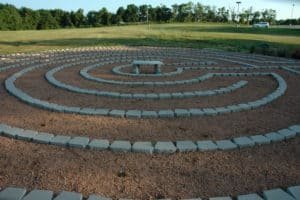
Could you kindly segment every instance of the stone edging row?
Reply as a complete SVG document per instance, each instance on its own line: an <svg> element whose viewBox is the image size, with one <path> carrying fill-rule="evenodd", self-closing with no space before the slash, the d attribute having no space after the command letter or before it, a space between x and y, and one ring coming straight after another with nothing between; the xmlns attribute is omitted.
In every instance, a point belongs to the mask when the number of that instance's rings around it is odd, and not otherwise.
<svg viewBox="0 0 300 200"><path fill-rule="evenodd" d="M37 99L27 94L21 90L17 88L14 83L18 78L27 73L35 69L40 68L46 66L45 64L38 65L26 68L14 74L5 80L5 86L8 92L18 98L22 101L34 106L52 111L71 113L90 115L98 115L118 117L141 118L155 118L159 117L163 118L186 117L194 116L213 115L223 114L227 113L236 112L253 109L267 104L283 95L287 89L287 85L283 78L279 75L275 73L259 73L261 72L253 73L215 73L208 76L270 76L274 78L278 83L277 89L265 97L255 101L240 104L236 105L231 105L224 107L201 108L201 109L196 108L192 108L186 109L175 108L174 111L169 109L156 111L152 110L124 110L101 108L77 107L73 107L61 105Z"/></svg>
<svg viewBox="0 0 300 200"><path fill-rule="evenodd" d="M72 67L74 64L68 64L58 67L54 68L49 71L45 74L45 77L48 82L57 87L68 91L85 94L100 96L115 98L128 99L154 99L187 98L197 97L204 96L211 96L221 94L228 93L241 88L245 86L248 82L243 80L235 83L229 86L216 89L206 90L193 91L181 92L180 91L171 93L124 93L105 91L101 90L87 89L81 88L67 84L61 82L54 77L55 73L65 68ZM198 77L198 80L206 80L202 77L213 77L210 72L209 74L202 76Z"/></svg>
<svg viewBox="0 0 300 200"><path fill-rule="evenodd" d="M160 74L141 74L143 73L137 74L125 72L122 72L122 68L123 69L127 67L131 67L131 65L130 64L118 66L114 67L112 70L113 73L119 75L127 76L142 77L160 77L171 76L181 74L184 70L183 64L185 66L189 65L194 66L194 65L201 66L217 64L216 62L210 61L205 61L207 62L201 61L199 62L181 63L167 64L163 65L166 66L178 66L176 70L176 71L169 72L165 72ZM195 67L196 69L201 68L199 67Z"/></svg>
<svg viewBox="0 0 300 200"><path fill-rule="evenodd" d="M289 67L280 67L283 69L292 73L297 74L295 75L300 75L300 71L298 71Z"/></svg>
<svg viewBox="0 0 300 200"><path fill-rule="evenodd" d="M85 199L81 193L63 191L56 195L53 191L47 190L41 190L35 189L31 191L28 191L24 188L8 187L0 191L0 200L112 200L112 198L105 197L95 194L90 195ZM285 190L280 188L276 188L262 191L261 193L254 193L239 195L236 197L225 196L221 197L212 197L208 200L234 200L232 199L241 200L300 200L300 185L299 185L289 187ZM192 199L184 199L187 200L201 200L200 196ZM125 198L120 199L121 200L132 200L134 199ZM170 198L163 200L171 200ZM164 199L159 199L162 200Z"/></svg>
<svg viewBox="0 0 300 200"><path fill-rule="evenodd" d="M0 124L0 135L11 138L26 141L44 144L56 145L64 147L98 150L110 150L114 152L131 152L153 154L151 153L171 154L177 152L193 152L198 151L200 152L222 150L231 150L241 148L258 146L259 145L274 143L294 138L300 135L300 125L294 125L277 131L259 135L243 136L230 139L225 139L214 141L210 140L194 141L189 140L169 141L158 141L154 143L149 141L137 141L133 142L125 140L115 140L110 143L110 141L106 139L90 139L89 137L75 136L74 137L63 135L55 135L48 133L30 130L26 130L19 128L9 126L5 124Z"/></svg>

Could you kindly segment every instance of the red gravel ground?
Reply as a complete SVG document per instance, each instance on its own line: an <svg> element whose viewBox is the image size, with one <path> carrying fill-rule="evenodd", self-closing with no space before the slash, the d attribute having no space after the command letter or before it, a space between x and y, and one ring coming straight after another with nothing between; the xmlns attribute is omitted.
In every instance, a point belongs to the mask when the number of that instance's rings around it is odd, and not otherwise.
<svg viewBox="0 0 300 200"><path fill-rule="evenodd" d="M175 199L199 197L205 198L215 196L224 196L250 193L278 187L286 187L299 184L300 176L300 147L300 139L296 138L289 141L264 146L231 151L197 153L177 153L173 155L150 155L131 153L113 153L109 151L97 151L61 148L55 146L41 145L0 137L0 188L11 186L24 187L30 189L38 188L52 190L56 192L63 190L80 192L86 195L93 193L115 198L153 199L171 198ZM282 70L261 70L275 72L281 75L287 83L288 88L284 96L265 106L253 110L210 117L195 117L175 119L132 119L95 116L86 116L51 112L30 106L21 102L7 92L2 84L0 88L0 122L22 128L58 134L115 140L124 139L132 141L185 140L216 140L271 132L299 123L300 117L300 97L299 88L300 80L298 76ZM45 80L44 74L55 65L34 71L23 76L16 81L16 86L34 97L56 103L73 106L84 106L129 109L165 109L220 106L245 102L262 98L276 89L277 83L269 77L213 78L202 83L195 84L161 87L154 87L114 85L102 84L86 80L78 74L83 65L64 70L54 75L58 80L73 85L84 88L123 92L166 92L204 90L227 86L241 80L247 80L248 84L243 88L228 94L206 97L186 99L154 100L123 100L77 94L54 87ZM92 70L91 74L104 78L118 80L174 80L187 79L211 72L223 72L225 71L190 70L178 75L169 77L137 78L122 76L111 74L111 69L118 64ZM13 69L0 73L0 82L4 83L5 79L21 69ZM238 65L227 62L216 64L225 68ZM122 169L126 172L124 178L117 175ZM175 62L177 59L169 59L164 62ZM166 71L175 69L170 66ZM188 49L184 54L190 54Z"/></svg>

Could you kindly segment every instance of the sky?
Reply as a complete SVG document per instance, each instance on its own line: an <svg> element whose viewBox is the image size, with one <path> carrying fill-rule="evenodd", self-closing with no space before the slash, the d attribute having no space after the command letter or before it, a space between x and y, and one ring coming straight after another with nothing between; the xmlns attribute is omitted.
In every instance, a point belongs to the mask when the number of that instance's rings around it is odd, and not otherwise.
<svg viewBox="0 0 300 200"><path fill-rule="evenodd" d="M5 3L12 4L19 8L20 7L28 7L34 9L53 9L57 8L69 11L74 10L81 8L87 12L91 10L100 10L100 8L105 7L111 12L115 12L119 6L125 6L133 3L137 5L149 4L155 7L162 4L170 7L174 4L186 3L189 1L202 3L204 5L208 5L212 6L221 7L225 6L226 8L237 9L236 0L138 0L134 1L126 0L0 0L0 3ZM262 10L268 8L277 10L277 19L286 19L291 18L292 14L292 5L294 4L293 18L300 18L300 0L238 0L242 2L239 10L250 8L252 6L254 10Z"/></svg>

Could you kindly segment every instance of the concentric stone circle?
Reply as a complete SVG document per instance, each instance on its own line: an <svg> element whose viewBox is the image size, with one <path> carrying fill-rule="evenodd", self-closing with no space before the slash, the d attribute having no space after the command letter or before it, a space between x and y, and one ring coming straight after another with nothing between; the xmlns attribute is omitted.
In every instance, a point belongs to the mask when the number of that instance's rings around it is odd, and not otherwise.
<svg viewBox="0 0 300 200"><path fill-rule="evenodd" d="M293 60L265 61L263 56L250 56L246 55L236 56L226 52L222 56L217 52L205 49L201 52L207 56L208 61L190 62L174 64L176 71L163 73L161 77L181 76L187 70L210 70L206 74L187 79L167 81L120 81L95 77L88 72L109 64L117 64L121 62L130 62L132 58L116 59L110 60L108 52L105 59L98 57L97 53L90 53L89 50L101 50L101 48L89 48L84 49L65 50L46 52L44 57L40 55L26 55L17 62L5 62L4 66L0 68L0 72L20 67L26 67L6 78L5 87L8 92L20 100L32 106L52 111L89 115L98 115L112 117L143 118L171 118L183 118L212 116L257 109L272 102L284 95L288 85L282 76L269 70L280 69L289 72L292 76L299 75L299 62ZM125 110L110 108L76 107L70 107L41 100L29 95L16 86L15 82L24 75L40 68L47 67L50 62L56 66L45 73L45 77L49 84L63 90L88 95L101 96L109 98L153 100L193 98L230 93L243 87L247 87L248 82L242 79L248 77L258 77L265 76L274 80L277 84L277 88L266 96L257 100L219 107L197 108L182 108L155 110ZM32 130L26 130L5 124L0 124L0 135L26 141L67 147L98 150L109 150L117 152L156 153L195 152L212 151L219 150L223 151L249 147L257 147L261 145L273 143L294 138L300 135L300 125L291 124L285 128L269 133L255 133L249 136L242 136L213 141L209 140L201 141L194 140L162 141L136 141L118 140L110 141L104 138L96 139L78 136L55 135L51 133L44 133ZM242 80L228 86L210 90L183 91L164 93L138 93L130 92L126 93L91 89L78 87L66 83L55 78L56 73L79 64L87 65L78 72L82 77L92 81L115 85L136 85L142 87L167 87L172 85L195 84L200 84L214 77L238 77ZM123 71L129 64L114 66L110 71L115 75L136 78L151 77L156 78L160 76L148 74L135 75ZM298 193L292 193L290 188L285 191L276 189L264 192L263 198L267 200L273 197L272 195L283 195L292 199L300 197L294 195L299 193L299 186L295 186ZM226 61L231 62L230 58L234 58L233 63L240 66L229 67L225 69L213 65L219 62ZM64 57L63 53L70 51L83 51L82 57ZM249 198L260 198L261 194L250 194ZM260 65L249 63L254 57ZM10 55L6 57L12 59L21 55ZM6 190L1 190L0 196L7 193ZM51 60L52 53L56 55L55 60ZM114 48L104 48L104 53L109 49L115 50ZM21 190L23 197L27 191ZM65 191L62 196L69 195ZM235 198L243 199L242 195ZM213 58L218 61L209 61ZM91 199L99 197L91 196ZM223 197L229 199L231 197Z"/></svg>

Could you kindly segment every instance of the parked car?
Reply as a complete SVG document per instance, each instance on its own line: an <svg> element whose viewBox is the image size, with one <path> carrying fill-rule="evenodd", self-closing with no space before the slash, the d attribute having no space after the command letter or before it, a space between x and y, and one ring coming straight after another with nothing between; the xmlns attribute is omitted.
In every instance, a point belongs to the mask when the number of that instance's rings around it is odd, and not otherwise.
<svg viewBox="0 0 300 200"><path fill-rule="evenodd" d="M261 22L253 24L253 28L269 28L270 24L267 22Z"/></svg>

